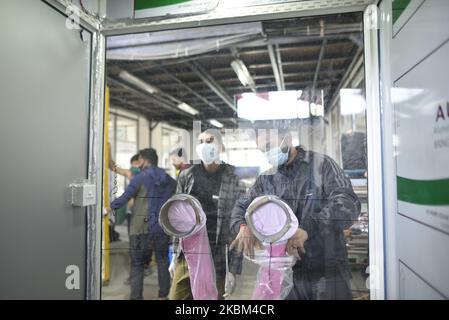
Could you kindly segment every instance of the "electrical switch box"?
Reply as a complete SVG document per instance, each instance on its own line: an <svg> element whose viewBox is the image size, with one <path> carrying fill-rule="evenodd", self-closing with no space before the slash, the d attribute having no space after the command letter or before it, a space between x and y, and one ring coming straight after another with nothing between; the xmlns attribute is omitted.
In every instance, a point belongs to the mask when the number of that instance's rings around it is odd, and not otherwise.
<svg viewBox="0 0 449 320"><path fill-rule="evenodd" d="M75 182L70 185L71 189L72 201L72 206L84 207L96 204L96 185L87 181L82 181L78 182Z"/></svg>

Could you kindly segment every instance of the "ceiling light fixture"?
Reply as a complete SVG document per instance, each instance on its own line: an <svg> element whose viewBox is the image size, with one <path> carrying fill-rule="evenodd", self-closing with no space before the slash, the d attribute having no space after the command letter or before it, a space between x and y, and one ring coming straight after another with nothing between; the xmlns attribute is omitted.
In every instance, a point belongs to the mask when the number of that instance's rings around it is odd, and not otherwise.
<svg viewBox="0 0 449 320"><path fill-rule="evenodd" d="M138 88L148 93L152 94L156 94L160 92L159 89L138 78L135 76L124 70L120 72L118 76L129 84L133 85Z"/></svg>
<svg viewBox="0 0 449 320"><path fill-rule="evenodd" d="M236 59L231 62L231 66L234 71L237 75L238 78L244 87L248 86L250 87L252 91L256 92L256 87L255 83L248 70L246 66L243 62L243 61L239 59Z"/></svg>
<svg viewBox="0 0 449 320"><path fill-rule="evenodd" d="M185 112L195 116L196 115L200 112L199 111L195 109L186 103L183 102L177 105L178 109L179 109Z"/></svg>
<svg viewBox="0 0 449 320"><path fill-rule="evenodd" d="M214 119L210 119L212 120L209 120L209 123L214 126L218 128L223 128L223 124L218 121Z"/></svg>

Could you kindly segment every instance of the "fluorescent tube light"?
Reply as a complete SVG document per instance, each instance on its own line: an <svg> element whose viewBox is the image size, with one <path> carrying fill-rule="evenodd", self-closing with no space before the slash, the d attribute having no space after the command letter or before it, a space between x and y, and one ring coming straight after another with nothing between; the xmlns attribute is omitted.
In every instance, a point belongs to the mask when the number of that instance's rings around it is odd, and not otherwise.
<svg viewBox="0 0 449 320"><path fill-rule="evenodd" d="M137 87L144 91L145 91L151 94L155 94L159 93L159 89L136 77L128 72L124 70L119 73L119 78L120 78L128 83Z"/></svg>
<svg viewBox="0 0 449 320"><path fill-rule="evenodd" d="M243 61L239 59L236 59L231 62L231 66L234 71L237 75L238 78L244 87L249 86L255 93L256 89L255 83Z"/></svg>
<svg viewBox="0 0 449 320"><path fill-rule="evenodd" d="M196 115L200 112L198 111L186 103L185 104L184 102L177 105L178 109L182 110L183 111L192 115Z"/></svg>
<svg viewBox="0 0 449 320"><path fill-rule="evenodd" d="M223 126L223 124L218 121L214 119L210 119L212 120L209 120L209 123L214 126L218 128L222 128Z"/></svg>

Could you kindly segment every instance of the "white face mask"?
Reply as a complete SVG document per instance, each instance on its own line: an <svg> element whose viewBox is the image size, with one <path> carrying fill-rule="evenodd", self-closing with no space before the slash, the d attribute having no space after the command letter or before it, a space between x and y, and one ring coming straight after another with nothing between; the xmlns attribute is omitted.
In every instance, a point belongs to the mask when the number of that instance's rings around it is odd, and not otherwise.
<svg viewBox="0 0 449 320"><path fill-rule="evenodd" d="M199 144L196 148L196 151L198 156L205 164L209 165L215 162L219 162L219 151L218 146L214 143L201 143L203 144Z"/></svg>

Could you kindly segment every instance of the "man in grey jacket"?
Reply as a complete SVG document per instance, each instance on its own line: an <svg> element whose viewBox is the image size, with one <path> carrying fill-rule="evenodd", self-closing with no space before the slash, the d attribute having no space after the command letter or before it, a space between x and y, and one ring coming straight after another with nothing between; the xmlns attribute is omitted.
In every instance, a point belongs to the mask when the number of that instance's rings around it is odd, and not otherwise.
<svg viewBox="0 0 449 320"><path fill-rule="evenodd" d="M283 199L291 208L299 220L299 227L295 235L287 243L288 254L296 255L299 259L293 269L294 286L287 299L351 299L350 276L343 230L351 225L360 213L360 203L352 188L350 181L335 161L328 156L305 150L292 144L292 137L287 127L282 124L258 123L257 146L262 150L273 167L270 171L261 174L245 196L239 200L233 210L231 218L231 231L237 235L231 246L251 256L258 242L245 223L245 212L251 202L257 197L263 195L276 195ZM265 130L275 128L276 132Z"/></svg>

